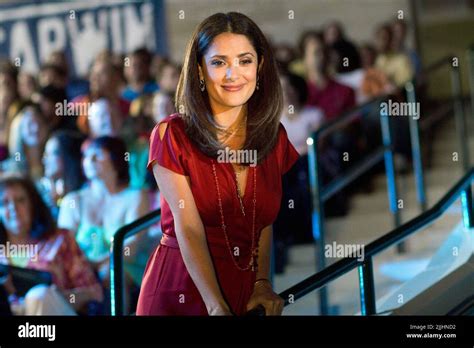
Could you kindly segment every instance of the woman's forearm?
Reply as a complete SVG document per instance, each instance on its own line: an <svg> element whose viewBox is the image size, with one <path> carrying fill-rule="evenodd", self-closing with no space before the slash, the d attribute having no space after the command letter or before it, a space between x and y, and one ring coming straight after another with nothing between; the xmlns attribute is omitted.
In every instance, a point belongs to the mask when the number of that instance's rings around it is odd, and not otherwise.
<svg viewBox="0 0 474 348"><path fill-rule="evenodd" d="M229 309L225 301L218 283L215 270L213 265L203 227L182 227L177 224L176 229L178 242L186 268L203 299L209 314L221 311L228 311ZM185 297L183 300L186 301Z"/></svg>

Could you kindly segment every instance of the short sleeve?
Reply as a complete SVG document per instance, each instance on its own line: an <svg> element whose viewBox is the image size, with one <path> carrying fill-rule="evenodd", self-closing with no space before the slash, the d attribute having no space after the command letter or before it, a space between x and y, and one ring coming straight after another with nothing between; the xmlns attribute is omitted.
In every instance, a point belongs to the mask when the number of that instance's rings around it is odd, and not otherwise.
<svg viewBox="0 0 474 348"><path fill-rule="evenodd" d="M66 229L76 233L81 219L80 216L80 209L78 209L80 205L80 196L77 191L74 191L69 193L63 198L61 202L59 211L57 224L59 228Z"/></svg>
<svg viewBox="0 0 474 348"><path fill-rule="evenodd" d="M285 174L295 163L299 159L299 154L291 143L288 138L287 133L283 125L281 123L278 134L278 151L277 153L281 175Z"/></svg>
<svg viewBox="0 0 474 348"><path fill-rule="evenodd" d="M169 117L164 120L155 126L150 136L150 145L149 158L147 168L151 170L153 163L156 162L161 166L181 175L188 175L188 171L185 164L185 160L183 154L183 148L185 139L182 139L184 134L180 134L177 123L179 119ZM162 139L160 139L159 126L164 123L168 124Z"/></svg>

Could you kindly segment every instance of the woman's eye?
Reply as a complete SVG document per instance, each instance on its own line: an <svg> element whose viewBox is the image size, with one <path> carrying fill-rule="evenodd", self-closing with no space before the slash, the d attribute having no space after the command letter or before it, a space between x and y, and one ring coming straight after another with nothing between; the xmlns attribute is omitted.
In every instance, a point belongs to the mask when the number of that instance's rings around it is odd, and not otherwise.
<svg viewBox="0 0 474 348"><path fill-rule="evenodd" d="M244 59L246 60L242 60L241 63L241 64L248 65L246 64L251 64L252 62L252 60L250 59Z"/></svg>
<svg viewBox="0 0 474 348"><path fill-rule="evenodd" d="M217 60L213 60L215 61L211 61L211 65L218 66L222 66L220 65L224 64L224 62Z"/></svg>

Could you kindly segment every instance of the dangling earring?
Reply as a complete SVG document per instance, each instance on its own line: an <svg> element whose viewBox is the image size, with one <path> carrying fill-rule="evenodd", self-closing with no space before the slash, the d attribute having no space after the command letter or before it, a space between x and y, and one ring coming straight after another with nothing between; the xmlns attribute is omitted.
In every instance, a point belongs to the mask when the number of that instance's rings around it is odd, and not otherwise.
<svg viewBox="0 0 474 348"><path fill-rule="evenodd" d="M205 89L205 87L204 80L201 79L199 83L200 85L200 89L202 93Z"/></svg>
<svg viewBox="0 0 474 348"><path fill-rule="evenodd" d="M257 76L256 89L257 90L259 90L259 79Z"/></svg>

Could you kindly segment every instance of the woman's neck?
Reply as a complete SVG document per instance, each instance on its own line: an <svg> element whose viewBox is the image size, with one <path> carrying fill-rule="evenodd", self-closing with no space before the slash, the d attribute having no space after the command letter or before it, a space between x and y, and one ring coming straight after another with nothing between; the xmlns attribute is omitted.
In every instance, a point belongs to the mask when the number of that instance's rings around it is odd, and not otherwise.
<svg viewBox="0 0 474 348"><path fill-rule="evenodd" d="M109 177L111 178L106 178L104 179L98 178L91 180L91 189L95 197L101 197L105 194L114 194L119 192L123 190L124 186L119 184L117 178L115 178Z"/></svg>
<svg viewBox="0 0 474 348"><path fill-rule="evenodd" d="M328 80L327 76L323 73L316 69L308 72L308 77L309 81L313 83L316 86L321 89L325 88L328 82Z"/></svg>
<svg viewBox="0 0 474 348"><path fill-rule="evenodd" d="M245 142L246 129L247 105L235 107L217 111L213 107L214 119L219 128L217 131L217 136L219 140L223 145L228 146L233 149L240 149Z"/></svg>
<svg viewBox="0 0 474 348"><path fill-rule="evenodd" d="M239 127L245 119L247 114L247 106L245 105L241 106L223 109L213 108L214 119L218 126L224 129L229 130L234 129Z"/></svg>

